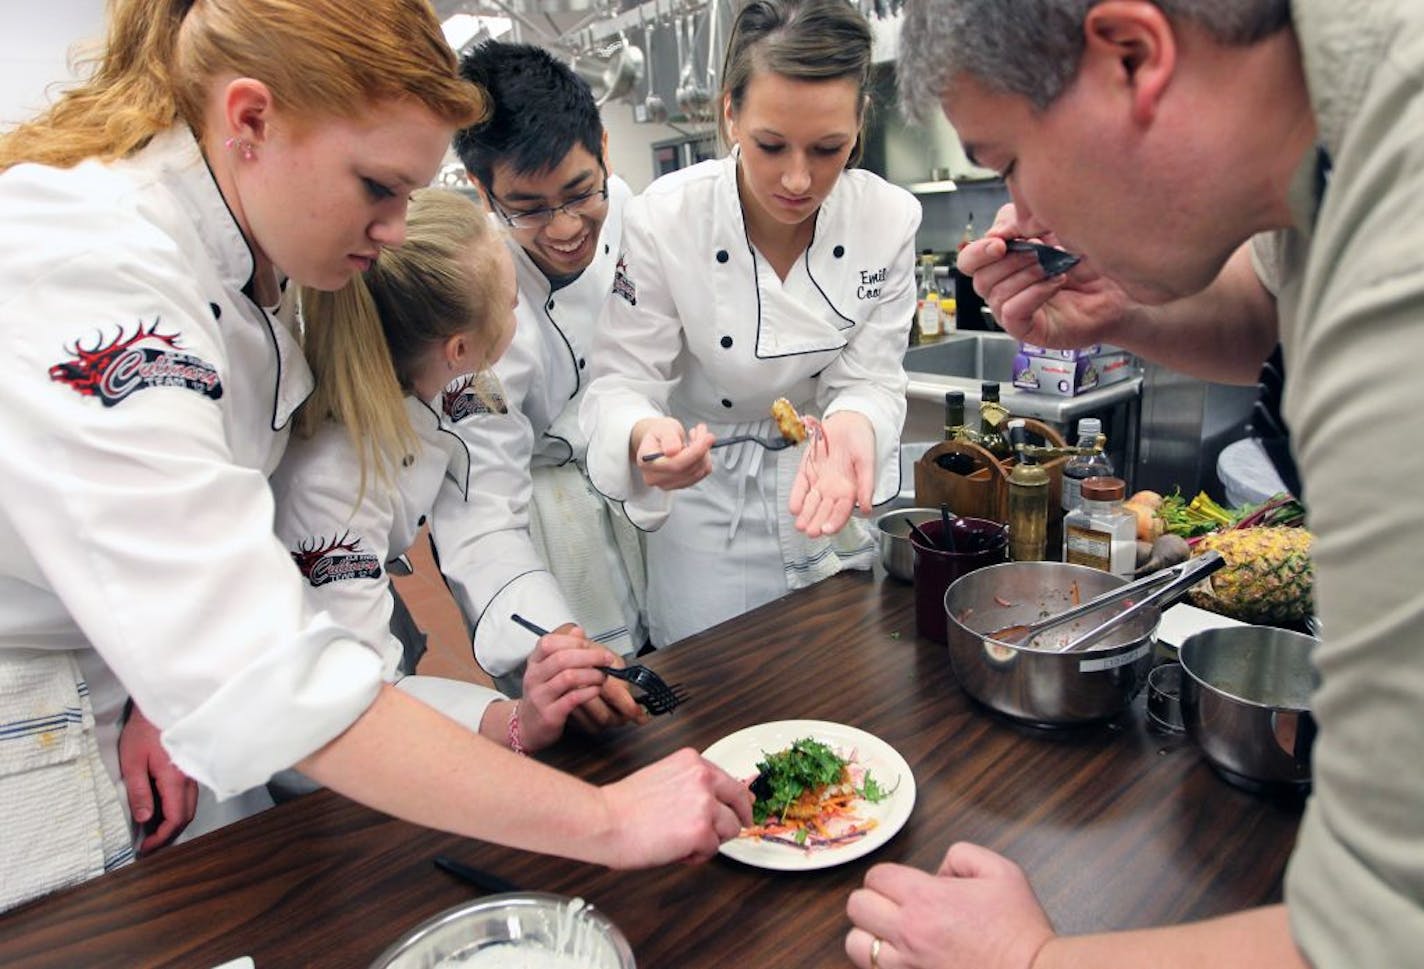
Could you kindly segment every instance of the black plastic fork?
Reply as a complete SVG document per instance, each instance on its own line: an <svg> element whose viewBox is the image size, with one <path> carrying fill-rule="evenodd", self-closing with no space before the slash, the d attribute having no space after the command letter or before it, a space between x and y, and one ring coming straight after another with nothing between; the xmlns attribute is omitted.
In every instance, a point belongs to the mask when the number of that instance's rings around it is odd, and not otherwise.
<svg viewBox="0 0 1424 969"><path fill-rule="evenodd" d="M681 684L669 685L655 672L643 665L634 665L622 668L608 667L596 667L607 675L623 680L645 691L637 699L651 714L656 715L671 712L688 698L689 694Z"/></svg>
<svg viewBox="0 0 1424 969"><path fill-rule="evenodd" d="M635 700L654 716L671 712L690 696L682 684L668 684L654 671L643 665L633 665L621 668L605 666L595 667L607 675L623 680L639 688L643 692ZM516 613L511 615L512 620L537 636L549 635L548 631Z"/></svg>
<svg viewBox="0 0 1424 969"><path fill-rule="evenodd" d="M751 434L743 434L720 439L711 445L711 449L747 442L754 442L771 451L778 451L794 445L798 443L783 436L769 438ZM652 452L640 458L644 462L650 462L665 456L663 452Z"/></svg>

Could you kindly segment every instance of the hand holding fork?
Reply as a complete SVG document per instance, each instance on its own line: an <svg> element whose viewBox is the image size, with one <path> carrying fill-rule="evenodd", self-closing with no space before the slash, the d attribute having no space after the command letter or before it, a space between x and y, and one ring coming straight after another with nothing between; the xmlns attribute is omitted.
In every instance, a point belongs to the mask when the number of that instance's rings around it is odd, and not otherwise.
<svg viewBox="0 0 1424 969"><path fill-rule="evenodd" d="M607 666L595 667L605 674L629 683L643 691L635 700L653 715L670 713L690 696L681 684L669 685L655 672L641 664L620 668ZM510 616L512 620L537 636L544 636L550 633L516 613Z"/></svg>

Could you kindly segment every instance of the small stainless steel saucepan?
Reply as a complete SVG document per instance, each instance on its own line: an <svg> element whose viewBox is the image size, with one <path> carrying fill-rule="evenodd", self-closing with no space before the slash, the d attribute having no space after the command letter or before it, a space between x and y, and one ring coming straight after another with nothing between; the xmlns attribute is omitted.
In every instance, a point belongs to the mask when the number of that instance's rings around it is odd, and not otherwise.
<svg viewBox="0 0 1424 969"><path fill-rule="evenodd" d="M1148 605L1109 631L1089 651L1065 653L996 642L989 635L1008 626L1028 623L1127 584L1123 578L1086 566L1052 562L1011 562L975 570L952 583L944 597L949 658L956 677L968 695L1002 714L1039 725L1061 726L1107 719L1123 711L1142 688L1152 664L1156 629L1161 617L1157 605ZM1097 625L1098 616L1081 616L1061 630L1069 640Z"/></svg>
<svg viewBox="0 0 1424 969"><path fill-rule="evenodd" d="M1301 788L1309 783L1311 751L1316 731L1310 705L1319 678L1312 661L1318 642L1311 636L1271 627L1248 625L1206 630L1188 637L1180 646L1179 657L1183 673L1181 703L1185 728L1211 765L1229 781L1252 789Z"/></svg>

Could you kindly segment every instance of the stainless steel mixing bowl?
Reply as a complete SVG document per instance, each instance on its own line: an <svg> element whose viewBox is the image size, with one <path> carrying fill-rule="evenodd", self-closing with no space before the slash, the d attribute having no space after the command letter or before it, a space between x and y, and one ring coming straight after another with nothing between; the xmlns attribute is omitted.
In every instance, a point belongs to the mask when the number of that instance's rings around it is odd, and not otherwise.
<svg viewBox="0 0 1424 969"><path fill-rule="evenodd" d="M1053 562L1010 562L977 570L957 580L945 593L950 663L964 691L982 703L1010 717L1042 725L1059 726L1109 719L1127 707L1143 686L1149 673L1160 611L1150 606L1085 652L1059 653L1040 649L1035 641L1018 647L986 640L986 634L1053 614L1127 582L1122 578L1089 567ZM1066 642L1101 623L1110 609L1090 614L1047 634L1053 643Z"/></svg>
<svg viewBox="0 0 1424 969"><path fill-rule="evenodd" d="M881 563L887 574L905 582L913 582L914 555L907 519L918 526L930 521L939 521L941 512L937 509L911 507L899 509L882 514L876 520Z"/></svg>
<svg viewBox="0 0 1424 969"><path fill-rule="evenodd" d="M1207 630L1186 638L1178 652L1183 671L1181 704L1186 729L1211 764L1227 779L1249 788L1288 786L1300 788L1310 782L1310 755L1316 730L1311 711L1311 696L1319 680L1311 660L1318 641L1307 635L1270 627L1249 625Z"/></svg>
<svg viewBox="0 0 1424 969"><path fill-rule="evenodd" d="M636 969L631 947L619 929L602 913L578 899L548 893L520 892L490 895L443 911L410 931L377 958L371 969L441 969L445 966L556 965L580 969Z"/></svg>

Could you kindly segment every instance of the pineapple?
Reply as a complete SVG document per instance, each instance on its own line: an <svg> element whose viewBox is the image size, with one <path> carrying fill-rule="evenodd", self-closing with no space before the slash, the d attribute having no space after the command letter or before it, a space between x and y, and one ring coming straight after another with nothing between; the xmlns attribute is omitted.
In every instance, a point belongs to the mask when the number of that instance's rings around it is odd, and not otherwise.
<svg viewBox="0 0 1424 969"><path fill-rule="evenodd" d="M1226 564L1190 592L1190 599L1195 605L1244 621L1258 623L1285 623L1302 621L1311 614L1313 572L1309 554L1313 536L1305 529L1296 527L1251 527L1208 534L1193 548L1196 556L1214 549L1223 556Z"/></svg>

